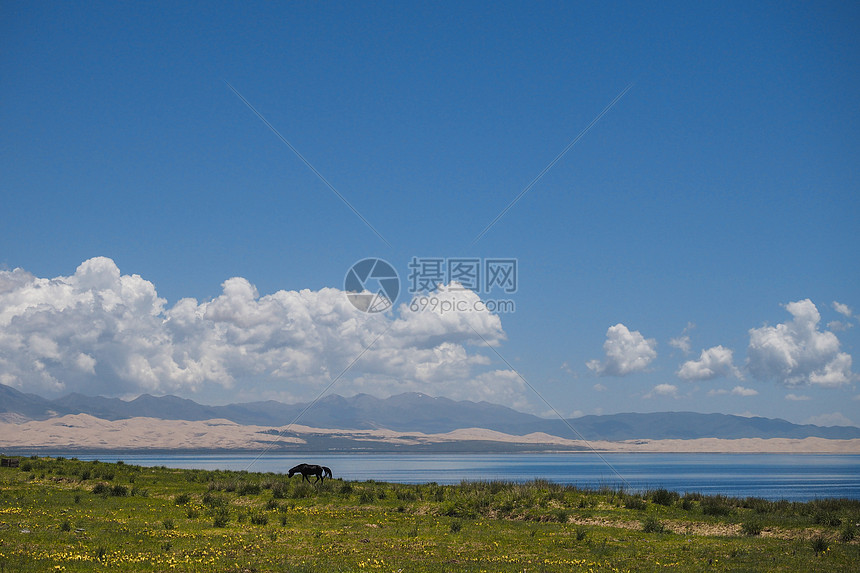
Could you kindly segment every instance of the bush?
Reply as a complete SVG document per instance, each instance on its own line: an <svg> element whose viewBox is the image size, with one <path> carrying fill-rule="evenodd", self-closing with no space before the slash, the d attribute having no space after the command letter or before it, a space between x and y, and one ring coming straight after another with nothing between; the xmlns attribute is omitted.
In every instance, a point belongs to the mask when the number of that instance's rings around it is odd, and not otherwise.
<svg viewBox="0 0 860 573"><path fill-rule="evenodd" d="M731 511L731 507L724 502L718 497L714 497L712 498L706 498L702 503L702 511L704 515L721 516L728 515Z"/></svg>
<svg viewBox="0 0 860 573"><path fill-rule="evenodd" d="M70 522L66 519L61 523L60 528L61 531L67 532L71 530Z"/></svg>
<svg viewBox="0 0 860 573"><path fill-rule="evenodd" d="M625 508L633 510L646 510L647 506L646 502L642 499L638 497L630 496L625 499Z"/></svg>
<svg viewBox="0 0 860 573"><path fill-rule="evenodd" d="M114 485L110 491L110 495L118 497L123 497L128 496L128 490L125 486L121 485Z"/></svg>
<svg viewBox="0 0 860 573"><path fill-rule="evenodd" d="M229 521L229 510L225 507L220 507L214 512L213 523L213 527L220 528L226 527Z"/></svg>
<svg viewBox="0 0 860 573"><path fill-rule="evenodd" d="M174 522L172 518L165 518L162 522L163 525L165 530L170 530L174 529Z"/></svg>
<svg viewBox="0 0 860 573"><path fill-rule="evenodd" d="M103 483L99 483L94 486L92 490L91 490L93 494L99 495L108 494L110 491L110 487Z"/></svg>
<svg viewBox="0 0 860 573"><path fill-rule="evenodd" d="M583 541L587 536L587 529L584 527L578 527L575 532L577 542L578 541Z"/></svg>
<svg viewBox="0 0 860 573"><path fill-rule="evenodd" d="M823 553L827 551L829 547L829 543L823 536L818 536L812 540L812 547L816 554Z"/></svg>
<svg viewBox="0 0 860 573"><path fill-rule="evenodd" d="M820 510L815 513L813 521L816 524L832 527L838 527L842 524L842 520L838 516L833 513L824 510Z"/></svg>
<svg viewBox="0 0 860 573"><path fill-rule="evenodd" d="M177 495L174 499L174 503L177 505L185 505L189 503L191 499L189 493L184 493Z"/></svg>
<svg viewBox="0 0 860 573"><path fill-rule="evenodd" d="M462 527L462 521L460 520L453 520L450 525L450 529L451 533L458 533L461 531Z"/></svg>
<svg viewBox="0 0 860 573"><path fill-rule="evenodd" d="M268 518L263 512L259 512L251 515L250 522L255 525L268 525Z"/></svg>
<svg viewBox="0 0 860 573"><path fill-rule="evenodd" d="M856 534L856 529L855 525L851 523L846 521L843 525L840 531L840 540L844 543L849 543L855 538Z"/></svg>
<svg viewBox="0 0 860 573"><path fill-rule="evenodd" d="M646 533L662 533L665 531L665 527L655 516L650 516L642 521L642 531Z"/></svg>
<svg viewBox="0 0 860 573"><path fill-rule="evenodd" d="M741 523L741 532L745 535L752 536L756 536L760 534L762 530L762 525L759 521L755 520L749 520Z"/></svg>
<svg viewBox="0 0 860 573"><path fill-rule="evenodd" d="M282 482L275 482L271 487L273 498L278 499L285 498L289 489L288 485L287 485Z"/></svg>
<svg viewBox="0 0 860 573"><path fill-rule="evenodd" d="M256 483L242 483L236 490L239 495L256 495L260 494L262 489L260 485Z"/></svg>
<svg viewBox="0 0 860 573"><path fill-rule="evenodd" d="M651 498L654 503L665 506L671 506L679 497L677 493L671 492L666 489L661 488L661 489L656 490L651 493Z"/></svg>

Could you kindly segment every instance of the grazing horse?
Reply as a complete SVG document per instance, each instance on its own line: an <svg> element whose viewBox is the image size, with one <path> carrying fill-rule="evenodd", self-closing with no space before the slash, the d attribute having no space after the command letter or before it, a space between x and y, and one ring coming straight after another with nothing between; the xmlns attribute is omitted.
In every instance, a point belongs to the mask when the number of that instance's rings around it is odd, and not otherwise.
<svg viewBox="0 0 860 573"><path fill-rule="evenodd" d="M330 468L323 466L302 463L290 469L287 477L292 478L295 473L302 473L302 481L306 480L310 483L308 476L311 475L316 476L316 480L314 484L324 480L325 477L332 478L332 473Z"/></svg>

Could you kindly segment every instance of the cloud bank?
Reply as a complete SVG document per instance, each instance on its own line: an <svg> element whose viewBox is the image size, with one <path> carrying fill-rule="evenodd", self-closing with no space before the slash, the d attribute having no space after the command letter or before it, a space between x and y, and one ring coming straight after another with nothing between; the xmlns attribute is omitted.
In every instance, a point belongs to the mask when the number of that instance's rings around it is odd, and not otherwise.
<svg viewBox="0 0 860 573"><path fill-rule="evenodd" d="M623 376L643 370L657 357L656 347L657 343L655 339L647 339L638 331L631 331L623 324L619 323L608 328L604 345L605 357L604 361L596 360L587 361L587 367L599 375L604 376Z"/></svg>
<svg viewBox="0 0 860 573"><path fill-rule="evenodd" d="M820 315L814 303L808 299L789 303L784 307L793 316L792 321L749 330L750 340L747 353L747 367L754 377L760 380L773 380L790 387L809 385L825 387L838 387L848 383L854 378L851 371L852 359L850 355L840 350L840 342L833 332L819 330Z"/></svg>
<svg viewBox="0 0 860 573"><path fill-rule="evenodd" d="M677 372L677 376L683 380L692 381L707 380L732 375L738 378L742 378L741 372L733 365L733 351L720 345L702 351L698 360L691 360L684 363Z"/></svg>
<svg viewBox="0 0 860 573"><path fill-rule="evenodd" d="M214 388L249 397L269 396L310 399L342 373L341 393L363 391L383 395L407 391L514 404L523 399L522 382L511 370L488 371L489 359L477 350L486 343L496 345L506 338L499 317L488 312L455 313L411 312L404 303L394 315L370 315L357 311L339 289L280 291L262 297L248 280L234 276L223 283L221 295L204 303L187 297L170 306L157 295L155 285L137 275L123 275L111 258L98 257L84 261L70 277L38 278L24 270L0 271L0 382L27 391L49 394L77 391L90 394L131 395L144 392L190 394ZM479 300L475 292L459 290L444 295L473 302Z"/></svg>

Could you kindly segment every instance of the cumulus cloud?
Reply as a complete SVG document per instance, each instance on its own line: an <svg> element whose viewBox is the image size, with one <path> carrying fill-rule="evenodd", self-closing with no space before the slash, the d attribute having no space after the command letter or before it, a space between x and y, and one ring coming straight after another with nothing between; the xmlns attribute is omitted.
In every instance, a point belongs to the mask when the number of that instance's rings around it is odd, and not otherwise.
<svg viewBox="0 0 860 573"><path fill-rule="evenodd" d="M279 392L307 400L361 357L344 377L352 390L386 394L412 390L460 398L496 400L511 404L522 398L522 381L508 370L486 371L490 360L472 346L498 345L506 338L499 317L488 312L411 312L405 304L392 315L359 313L339 289L283 291L261 296L251 282L238 276L223 282L221 295L207 302L185 297L169 308L152 283L136 275L123 275L110 258L98 257L83 262L71 276L41 279L23 270L0 271L0 382L27 391L54 393L77 391L110 395L131 395L142 392L187 394L209 388L226 389L248 396ZM479 298L472 290L454 290L442 295L473 303Z"/></svg>
<svg viewBox="0 0 860 573"><path fill-rule="evenodd" d="M733 365L733 351L720 345L702 351L698 360L691 360L684 363L677 372L677 376L683 380L707 380L732 375L738 378L742 378L741 372Z"/></svg>
<svg viewBox="0 0 860 573"><path fill-rule="evenodd" d="M754 396L760 394L757 390L745 387L738 385L731 390L731 394L734 395L747 397L748 396Z"/></svg>
<svg viewBox="0 0 860 573"><path fill-rule="evenodd" d="M852 309L847 305L833 300L832 305L834 310L843 315L850 318L852 315Z"/></svg>
<svg viewBox="0 0 860 573"><path fill-rule="evenodd" d="M620 323L608 328L603 346L605 353L605 360L591 360L585 365L600 376L622 376L643 370L657 357L656 349L657 343L655 339L647 339L638 331L631 331L624 325Z"/></svg>
<svg viewBox="0 0 860 573"><path fill-rule="evenodd" d="M819 330L820 315L815 305L808 298L800 301L788 303L785 307L794 319L784 323L749 330L750 340L748 349L747 366L754 377L761 380L773 380L790 387L809 384L827 387L837 387L848 383L855 377L851 371L852 359L850 355L840 351L840 342L833 332Z"/></svg>
<svg viewBox="0 0 860 573"><path fill-rule="evenodd" d="M830 321L827 325L828 329L834 332L843 332L848 330L853 327L853 323L840 321Z"/></svg>
<svg viewBox="0 0 860 573"><path fill-rule="evenodd" d="M677 397L677 387L673 385L664 383L657 385L648 393L643 396L643 399L648 399L660 396L667 397Z"/></svg>
<svg viewBox="0 0 860 573"><path fill-rule="evenodd" d="M669 339L669 345L680 350L685 354L689 354L691 350L691 341L689 335L684 335L677 337Z"/></svg>
<svg viewBox="0 0 860 573"><path fill-rule="evenodd" d="M669 340L669 345L680 350L685 354L689 354L691 351L691 343L690 336L686 333L695 328L695 324L691 322L688 322L681 335Z"/></svg>
<svg viewBox="0 0 860 573"><path fill-rule="evenodd" d="M739 385L730 390L726 389L718 389L710 390L707 395L710 396L729 395L741 396L745 397L759 395L758 391L754 389L748 388Z"/></svg>
<svg viewBox="0 0 860 573"><path fill-rule="evenodd" d="M785 400L792 401L806 401L811 400L811 396L802 395L798 395L791 393L790 393L785 396Z"/></svg>

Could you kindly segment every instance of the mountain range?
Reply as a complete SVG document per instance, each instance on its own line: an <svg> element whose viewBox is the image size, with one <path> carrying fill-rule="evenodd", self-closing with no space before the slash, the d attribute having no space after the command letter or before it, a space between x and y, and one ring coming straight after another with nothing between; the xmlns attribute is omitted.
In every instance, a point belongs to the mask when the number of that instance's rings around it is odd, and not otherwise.
<svg viewBox="0 0 860 573"><path fill-rule="evenodd" d="M849 426L826 427L794 424L781 419L687 412L631 413L586 416L565 420L544 418L487 402L459 401L417 393L405 393L382 399L365 394L348 397L329 395L312 404L307 403L285 404L274 400L216 406L202 405L192 400L171 396L154 397L146 394L129 401L116 398L92 397L75 393L51 400L0 384L0 418L40 420L72 414L86 414L106 420L119 420L140 417L192 421L226 419L238 424L280 427L293 423L318 428L352 430L386 429L401 432L443 433L465 428L480 428L517 436L538 432L569 439L601 440L670 439L727 438L806 438L851 439L860 438L860 428Z"/></svg>

